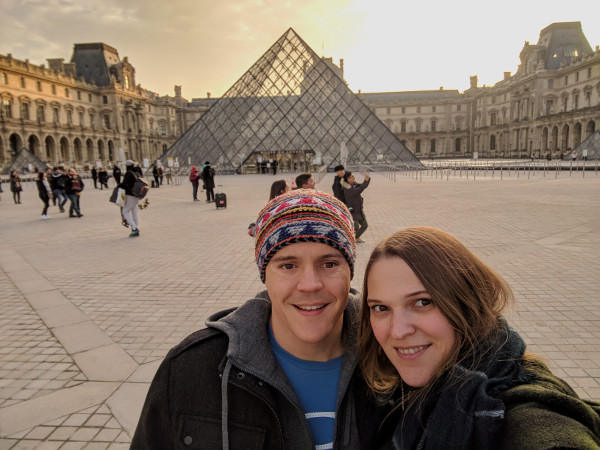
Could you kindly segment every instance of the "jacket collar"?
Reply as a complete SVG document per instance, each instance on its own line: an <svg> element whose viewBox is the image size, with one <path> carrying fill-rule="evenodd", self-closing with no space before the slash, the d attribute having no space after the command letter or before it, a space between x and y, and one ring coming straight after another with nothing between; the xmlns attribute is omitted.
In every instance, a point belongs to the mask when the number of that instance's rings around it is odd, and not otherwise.
<svg viewBox="0 0 600 450"><path fill-rule="evenodd" d="M296 397L284 373L277 362L270 346L267 330L271 311L271 303L267 291L263 291L236 309L231 309L214 314L206 322L207 327L218 329L227 335L229 340L227 356L237 368L247 372L264 381L270 383L290 398ZM345 387L349 382L357 362L356 338L359 316L359 296L357 290L351 289L348 304L344 313L344 343L345 349L341 374L340 387Z"/></svg>

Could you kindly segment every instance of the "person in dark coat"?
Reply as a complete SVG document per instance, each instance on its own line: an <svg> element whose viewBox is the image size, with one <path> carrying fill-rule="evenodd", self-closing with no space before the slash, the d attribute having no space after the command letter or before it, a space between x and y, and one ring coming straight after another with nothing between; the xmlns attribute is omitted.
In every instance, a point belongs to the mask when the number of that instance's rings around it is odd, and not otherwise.
<svg viewBox="0 0 600 450"><path fill-rule="evenodd" d="M356 243L362 243L366 242L359 238L366 230L368 227L368 223L364 214L362 192L369 186L370 180L369 174L364 174L364 182L361 184L357 183L352 172L346 172L343 178L345 185L350 187L344 190L344 195L345 201L353 217L356 235Z"/></svg>
<svg viewBox="0 0 600 450"><path fill-rule="evenodd" d="M132 190L137 179L141 174L141 169L139 166L135 166L133 160L126 160L126 172L122 183L118 186L125 190L125 205L122 210L122 215L130 225L132 231L129 235L129 237L139 237L140 235L138 224L138 214L137 214L139 199L133 195L133 191Z"/></svg>
<svg viewBox="0 0 600 450"><path fill-rule="evenodd" d="M152 172L154 180L154 187L158 188L160 186L159 173L156 163L152 165Z"/></svg>
<svg viewBox="0 0 600 450"><path fill-rule="evenodd" d="M50 216L46 215L49 207L49 202L52 197L52 190L49 184L47 177L47 173L40 172L36 181L39 196L42 201L44 205L41 216L41 219L50 219Z"/></svg>
<svg viewBox="0 0 600 450"><path fill-rule="evenodd" d="M80 197L82 192L84 188L84 183L75 170L71 168L68 172L65 188L65 192L69 200L70 200L69 217L77 217L81 218L83 215L80 208Z"/></svg>
<svg viewBox="0 0 600 450"><path fill-rule="evenodd" d="M100 189L102 190L104 186L104 188L108 189L108 173L105 167L101 166L98 172L98 176L100 184Z"/></svg>
<svg viewBox="0 0 600 450"><path fill-rule="evenodd" d="M95 165L94 165L91 170L91 177L93 181L94 187L96 190L97 188L98 172Z"/></svg>
<svg viewBox="0 0 600 450"><path fill-rule="evenodd" d="M332 187L333 193L336 198L341 201L345 203L344 192L341 182L345 173L345 169L343 165L338 165L334 167L335 174L334 181Z"/></svg>
<svg viewBox="0 0 600 450"><path fill-rule="evenodd" d="M282 195L269 202L258 216L255 246L256 264L266 290L254 296L241 306L214 314L207 322L205 328L192 334L170 351L159 368L150 387L130 449L219 448L308 449L359 449L362 423L373 419L362 414L359 397L361 392L368 393L356 367L355 332L358 316L357 291L350 287L356 256L352 220L346 207L331 195L314 191L295 190Z"/></svg>
<svg viewBox="0 0 600 450"><path fill-rule="evenodd" d="M113 177L117 186L118 185L121 183L121 178L122 174L121 170L117 164L115 164L113 168Z"/></svg>
<svg viewBox="0 0 600 450"><path fill-rule="evenodd" d="M202 174L202 178L204 182L204 187L206 190L206 201L207 203L215 201L214 194L214 189L215 185L214 180L215 171L210 165L209 161L206 161L203 167Z"/></svg>
<svg viewBox="0 0 600 450"><path fill-rule="evenodd" d="M21 178L17 172L13 170L10 174L9 181L10 179L10 188L13 195L13 199L15 204L21 204L20 194L22 190L22 183Z"/></svg>

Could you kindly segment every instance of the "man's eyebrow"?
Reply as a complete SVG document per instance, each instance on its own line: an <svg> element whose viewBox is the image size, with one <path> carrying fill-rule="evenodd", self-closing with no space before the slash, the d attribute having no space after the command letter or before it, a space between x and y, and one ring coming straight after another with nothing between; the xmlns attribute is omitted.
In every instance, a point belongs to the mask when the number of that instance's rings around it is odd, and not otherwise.
<svg viewBox="0 0 600 450"><path fill-rule="evenodd" d="M273 261L290 261L299 259L301 257L298 255L294 255L280 256L276 255L270 260ZM332 252L334 253L326 254L322 255L317 258L319 259L344 259L343 255L341 253L337 252Z"/></svg>

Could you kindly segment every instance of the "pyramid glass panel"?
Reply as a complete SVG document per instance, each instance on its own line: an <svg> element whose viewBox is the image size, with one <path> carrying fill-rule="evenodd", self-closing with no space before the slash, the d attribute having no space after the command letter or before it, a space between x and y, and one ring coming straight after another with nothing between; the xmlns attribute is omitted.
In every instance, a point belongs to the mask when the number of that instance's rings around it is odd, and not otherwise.
<svg viewBox="0 0 600 450"><path fill-rule="evenodd" d="M576 156L576 160L600 160L600 130L598 130L589 135L573 152L569 152L565 155L564 160L571 160L574 152Z"/></svg>
<svg viewBox="0 0 600 450"><path fill-rule="evenodd" d="M255 166L260 161L275 159L279 161L281 170L302 170L319 169L312 164L317 156L328 169L340 163L341 144L345 143L348 150L348 164L375 163L384 155L385 162L411 162L417 164L421 163L347 86L343 79L290 28L279 38L233 86L163 154L162 159L175 158L183 164L197 164L208 160L219 170L238 171Z"/></svg>

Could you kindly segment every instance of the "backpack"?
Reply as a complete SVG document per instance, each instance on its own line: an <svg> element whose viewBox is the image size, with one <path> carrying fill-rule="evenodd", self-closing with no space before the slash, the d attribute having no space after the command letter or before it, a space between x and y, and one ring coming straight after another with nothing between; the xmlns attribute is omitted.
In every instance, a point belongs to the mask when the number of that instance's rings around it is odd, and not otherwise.
<svg viewBox="0 0 600 450"><path fill-rule="evenodd" d="M133 186L131 191L133 196L139 199L143 199L146 195L148 193L149 187L147 181L142 177L138 176Z"/></svg>

